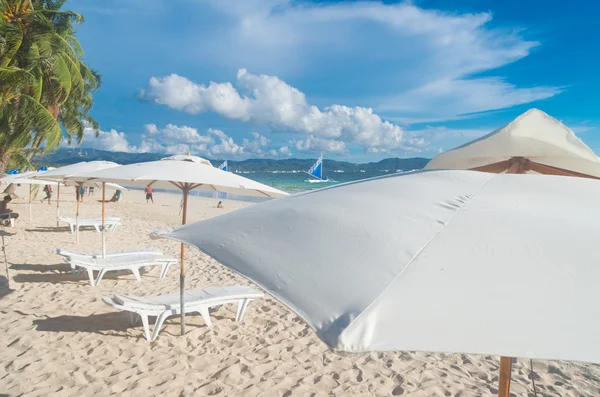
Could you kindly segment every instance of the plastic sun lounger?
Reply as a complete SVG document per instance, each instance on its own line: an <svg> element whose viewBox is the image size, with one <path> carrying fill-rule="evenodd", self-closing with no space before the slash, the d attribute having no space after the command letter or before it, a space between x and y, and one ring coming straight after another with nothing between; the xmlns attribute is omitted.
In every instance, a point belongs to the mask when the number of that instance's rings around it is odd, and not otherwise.
<svg viewBox="0 0 600 397"><path fill-rule="evenodd" d="M134 255L163 255L162 251L152 248L144 248L140 249L132 249L112 250L106 251L106 257L116 257ZM102 253L86 253L66 250L66 249L55 248L51 251L56 254L61 256L65 258L75 257L92 258L90 259L102 258Z"/></svg>
<svg viewBox="0 0 600 397"><path fill-rule="evenodd" d="M149 341L155 340L166 318L181 313L180 300L180 294L175 294L156 296L124 296L116 295L102 298L105 303L115 308L139 314L143 323L145 337ZM261 292L246 286L220 286L189 291L185 291L185 313L191 313L196 312L200 314L208 327L212 326L209 313L209 308L230 303L237 303L238 307L235 321L241 321L249 302L264 296ZM148 316L157 316L152 335L150 331Z"/></svg>
<svg viewBox="0 0 600 397"><path fill-rule="evenodd" d="M178 259L168 256L152 254L141 254L137 255L117 256L105 258L99 258L79 257L75 256L65 257L65 261L69 263L72 268L80 267L86 269L92 286L98 286L105 273L109 271L130 270L139 282L141 279L140 268L150 266L162 266L160 278L164 278L168 270L171 265L178 262ZM94 281L94 271L99 273Z"/></svg>
<svg viewBox="0 0 600 397"><path fill-rule="evenodd" d="M102 224L101 218L87 218L89 219L79 218L79 227L86 226L93 226L97 232L101 232L100 228ZM107 231L114 232L120 223L120 218L110 217L112 218L105 218L105 226ZM58 217L58 220L62 222L68 223L72 234L74 233L77 226L77 220L74 218L62 217Z"/></svg>

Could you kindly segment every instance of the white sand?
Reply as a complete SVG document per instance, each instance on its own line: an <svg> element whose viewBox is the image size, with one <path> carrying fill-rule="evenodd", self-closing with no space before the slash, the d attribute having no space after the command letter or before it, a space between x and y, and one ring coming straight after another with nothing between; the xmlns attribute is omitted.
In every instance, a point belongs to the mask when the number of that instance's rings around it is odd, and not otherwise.
<svg viewBox="0 0 600 397"><path fill-rule="evenodd" d="M187 316L187 335L179 337L179 318L170 318L154 343L144 340L142 326L129 324L127 315L105 305L100 298L113 293L130 294L155 294L176 292L178 288L178 267L174 266L165 279L158 279L159 268L142 275L142 282L136 282L133 276L108 274L98 288L91 287L84 274L74 275L50 250L55 247L92 251L100 251L100 234L88 230L81 232L81 244L76 246L74 237L63 227L56 231L56 207L34 201L33 221L29 222L27 205L22 198L9 206L22 215L15 228L7 231L16 234L6 238L12 290L7 289L5 279L0 276L0 394L11 396L192 396L212 395L217 396L329 396L495 396L499 358L457 354L389 353L342 355L330 352L297 316L271 298L252 302L242 323L233 323L235 307L225 306L212 313L214 327L208 330L200 316ZM179 225L179 195L155 193L156 205L146 205L141 191L124 192L124 203L107 205L107 216L121 217L123 223L107 240L109 249L144 247L156 247L174 255L178 255L178 244L167 240L151 241L147 234L162 227ZM539 396L600 396L600 365L535 360L534 365ZM229 284L250 284L197 250L190 248L187 263L187 288ZM224 210L213 208L218 200L193 197L190 201L189 222L212 217L250 204L226 201ZM512 394L519 396L532 396L528 360L518 360L513 369ZM100 191L93 197L84 199L81 216L98 217L100 213ZM63 190L62 215L75 216L73 189ZM27 187L16 191L22 197L27 196ZM540 325L539 333L551 326L551 322ZM3 264L0 275L6 275Z"/></svg>

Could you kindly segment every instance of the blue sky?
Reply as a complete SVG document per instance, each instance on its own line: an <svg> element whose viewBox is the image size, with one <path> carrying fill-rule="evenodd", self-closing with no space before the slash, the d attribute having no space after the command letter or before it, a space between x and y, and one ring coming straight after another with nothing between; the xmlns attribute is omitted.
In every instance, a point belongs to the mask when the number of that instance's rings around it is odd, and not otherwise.
<svg viewBox="0 0 600 397"><path fill-rule="evenodd" d="M326 158L373 162L386 157L431 157L501 127L531 107L542 109L574 130L595 151L600 152L598 104L600 58L600 31L596 19L600 6L587 1L556 2L548 1L432 0L410 1L196 0L71 0L65 7L84 14L86 21L77 31L86 53L86 61L103 75L103 85L96 95L93 115L102 125L99 139L87 134L81 147L119 151L179 153L187 152L212 158L313 157L322 152Z"/></svg>

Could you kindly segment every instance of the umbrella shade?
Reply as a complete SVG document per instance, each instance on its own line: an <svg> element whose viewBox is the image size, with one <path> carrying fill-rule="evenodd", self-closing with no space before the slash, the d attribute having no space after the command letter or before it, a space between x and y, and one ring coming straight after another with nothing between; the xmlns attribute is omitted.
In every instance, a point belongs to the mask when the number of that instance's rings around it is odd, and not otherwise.
<svg viewBox="0 0 600 397"><path fill-rule="evenodd" d="M149 186L169 188L177 187L183 191L183 199L182 224L186 224L187 210L187 200L189 192L195 189L217 191L251 196L278 197L287 196L285 192L243 177L212 167L209 162L201 158L187 155L189 156L175 156L157 161L132 164L115 168L80 174L70 178L75 181L97 181L119 183L136 186ZM181 333L185 334L184 285L185 281L184 258L185 245L181 244L181 268L180 277Z"/></svg>
<svg viewBox="0 0 600 397"><path fill-rule="evenodd" d="M182 189L187 183L191 189L217 191L250 196L275 197L281 197L287 195L285 192L235 174L225 172L201 162L190 161L177 158L167 158L158 161L138 163L91 172L72 175L70 179L76 181L99 181L119 183L129 186L144 187L150 185L154 187L171 189L176 188Z"/></svg>
<svg viewBox="0 0 600 397"><path fill-rule="evenodd" d="M597 237L600 232L600 184L593 180L551 176L491 174L469 171L425 171L414 173L387 176L335 186L249 207L235 212L154 235L194 245L229 268L247 277L298 313L327 345L336 350L352 352L371 351L416 351L457 352L522 357L600 362L600 265Z"/></svg>
<svg viewBox="0 0 600 397"><path fill-rule="evenodd" d="M584 176L591 176L600 179L600 160L589 147L584 144L571 130L557 120L537 109L530 109L509 124L481 138L449 151L442 153L434 158L426 165L425 169L474 169L485 172L534 173L557 175Z"/></svg>
<svg viewBox="0 0 600 397"><path fill-rule="evenodd" d="M118 167L120 165L114 162L100 161L93 161L89 162L82 162L54 169L43 174L43 180L54 180L66 184L69 182L72 175L77 175L81 173L92 172L110 168ZM77 200L76 215L77 222L76 227L76 240L79 244L79 218L80 200ZM57 225L58 227L59 208L60 202L58 193L57 202ZM104 248L104 218L103 216L102 233L102 242ZM78 186L90 185L86 181L77 182ZM102 202L102 212L104 215L104 199ZM42 178L41 176L36 178Z"/></svg>

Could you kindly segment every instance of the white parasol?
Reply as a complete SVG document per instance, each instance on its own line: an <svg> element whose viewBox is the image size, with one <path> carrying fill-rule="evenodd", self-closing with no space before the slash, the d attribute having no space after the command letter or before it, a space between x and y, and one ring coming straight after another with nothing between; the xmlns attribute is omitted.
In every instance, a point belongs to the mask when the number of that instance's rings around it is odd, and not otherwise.
<svg viewBox="0 0 600 397"><path fill-rule="evenodd" d="M519 357L600 362L600 252L597 248L597 237L600 233L600 185L596 180L536 175L512 175L450 170L397 174L331 187L245 208L228 214L154 235L194 245L229 268L247 277L299 314L326 344L337 351L412 351L457 352L502 356L500 396L508 396L510 357Z"/></svg>

